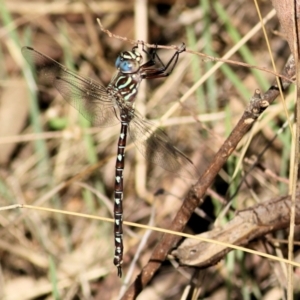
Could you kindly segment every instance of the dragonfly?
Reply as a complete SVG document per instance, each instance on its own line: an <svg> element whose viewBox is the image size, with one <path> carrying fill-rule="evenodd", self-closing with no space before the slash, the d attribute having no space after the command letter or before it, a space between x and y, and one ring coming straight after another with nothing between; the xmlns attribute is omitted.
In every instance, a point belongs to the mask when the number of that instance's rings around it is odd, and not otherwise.
<svg viewBox="0 0 300 300"><path fill-rule="evenodd" d="M117 269L118 276L122 278L123 250L123 173L125 161L125 150L128 132L136 147L147 160L160 166L169 172L182 173L182 177L195 179L195 174L198 174L197 170L190 159L174 146L166 133L151 122L143 118L134 108L134 103L142 79L150 79L166 77L172 72L176 65L180 54L186 50L184 42L165 65L157 54L157 47L151 54L143 47L143 51L151 58L143 64L143 58L136 45L129 51L124 51L120 53L115 62L116 72L111 81L106 87L94 80L82 77L46 55L28 46L22 47L22 53L32 69L37 73L38 80L45 81L55 87L65 100L76 109L95 126L104 127L122 124L118 141L115 171L114 206L114 239L115 245L114 264Z"/></svg>

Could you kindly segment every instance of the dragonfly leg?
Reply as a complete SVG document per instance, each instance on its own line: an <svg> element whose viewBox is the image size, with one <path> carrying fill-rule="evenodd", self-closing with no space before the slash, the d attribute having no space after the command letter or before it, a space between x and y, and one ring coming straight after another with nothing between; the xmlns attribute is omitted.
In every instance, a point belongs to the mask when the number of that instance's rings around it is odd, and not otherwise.
<svg viewBox="0 0 300 300"><path fill-rule="evenodd" d="M149 79L165 77L169 76L172 72L178 61L179 55L186 50L185 44L183 42L182 44L174 54L167 64L165 66L164 64L158 55L156 49L155 50L152 55L152 57L148 62L141 66L141 75L143 79ZM148 67L153 66L153 61L155 64L155 59L157 59L162 66L161 68L150 68Z"/></svg>

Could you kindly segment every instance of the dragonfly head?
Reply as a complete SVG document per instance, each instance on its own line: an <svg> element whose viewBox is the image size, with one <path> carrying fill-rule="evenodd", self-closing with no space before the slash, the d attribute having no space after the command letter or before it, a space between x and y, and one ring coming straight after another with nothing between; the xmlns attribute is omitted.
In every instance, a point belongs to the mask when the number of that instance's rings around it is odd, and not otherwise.
<svg viewBox="0 0 300 300"><path fill-rule="evenodd" d="M127 51L121 52L117 59L116 60L115 65L117 69L126 74L133 73L137 72L139 69L143 59L141 54L134 48L133 47L132 51Z"/></svg>

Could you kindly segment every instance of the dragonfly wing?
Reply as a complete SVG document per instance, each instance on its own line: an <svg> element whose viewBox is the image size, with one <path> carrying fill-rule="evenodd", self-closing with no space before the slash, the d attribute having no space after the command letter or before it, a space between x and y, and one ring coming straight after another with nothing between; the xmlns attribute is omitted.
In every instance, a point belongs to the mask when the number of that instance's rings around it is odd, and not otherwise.
<svg viewBox="0 0 300 300"><path fill-rule="evenodd" d="M94 126L98 126L102 127L115 125L119 123L117 116L116 105L115 107L110 99L109 94L105 93L100 94L101 88L105 88L101 86L96 87L94 83L86 86L81 82L78 84L80 82L72 80L69 76L65 76L63 73L62 76L56 78L53 84L67 102L77 109L83 116L91 122ZM105 101L105 97L109 100L108 104L102 102Z"/></svg>
<svg viewBox="0 0 300 300"><path fill-rule="evenodd" d="M175 173L181 177L195 179L199 175L198 171L192 161L173 145L170 139L164 131L158 128L151 122L142 118L135 113L135 115L129 125L129 130L130 136L134 143L137 149L141 152L144 157L153 163L158 165L170 172Z"/></svg>
<svg viewBox="0 0 300 300"><path fill-rule="evenodd" d="M60 93L66 101L79 111L82 115L96 126L111 126L119 123L116 113L116 104L113 97L108 94L106 88L91 79L84 78L69 70L64 66L47 56L29 47L23 47L22 50L23 55L31 67L36 70L40 81L52 84Z"/></svg>

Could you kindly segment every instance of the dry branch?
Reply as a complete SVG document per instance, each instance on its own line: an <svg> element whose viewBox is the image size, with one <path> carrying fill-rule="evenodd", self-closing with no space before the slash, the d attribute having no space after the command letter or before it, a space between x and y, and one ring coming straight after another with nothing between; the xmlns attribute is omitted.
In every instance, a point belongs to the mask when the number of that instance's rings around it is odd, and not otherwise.
<svg viewBox="0 0 300 300"><path fill-rule="evenodd" d="M241 246L247 245L251 241L262 237L269 233L273 232L280 229L288 228L290 220L291 196L285 196L275 199L273 199L250 208L237 212L234 218L222 228L217 228L199 235L200 236L218 241ZM186 239L172 254L179 260L180 264L200 267L205 268L215 264L223 258L231 249L221 245L202 242L192 239ZM296 208L296 216L295 223L300 225L300 205L299 198L300 194L298 193Z"/></svg>

